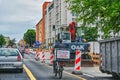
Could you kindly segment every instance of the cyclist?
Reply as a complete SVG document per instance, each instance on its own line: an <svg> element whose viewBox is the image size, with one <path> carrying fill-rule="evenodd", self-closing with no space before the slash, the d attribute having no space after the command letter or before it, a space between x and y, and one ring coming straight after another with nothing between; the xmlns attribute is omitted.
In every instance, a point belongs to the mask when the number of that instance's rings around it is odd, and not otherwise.
<svg viewBox="0 0 120 80"><path fill-rule="evenodd" d="M60 39L59 38L58 43L55 44L54 49L57 48L65 48L66 46L62 43L62 39ZM53 62L53 71L55 74L55 59ZM53 52L54 54L54 51Z"/></svg>

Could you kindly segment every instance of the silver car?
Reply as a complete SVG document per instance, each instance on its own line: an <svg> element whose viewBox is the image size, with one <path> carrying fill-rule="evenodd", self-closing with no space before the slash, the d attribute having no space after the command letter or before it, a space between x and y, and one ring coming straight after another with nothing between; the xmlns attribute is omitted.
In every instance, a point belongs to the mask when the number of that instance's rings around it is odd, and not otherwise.
<svg viewBox="0 0 120 80"><path fill-rule="evenodd" d="M10 70L11 69L15 69L22 73L23 71L23 59L21 54L18 49L10 48L0 48L0 70L4 70L5 69Z"/></svg>

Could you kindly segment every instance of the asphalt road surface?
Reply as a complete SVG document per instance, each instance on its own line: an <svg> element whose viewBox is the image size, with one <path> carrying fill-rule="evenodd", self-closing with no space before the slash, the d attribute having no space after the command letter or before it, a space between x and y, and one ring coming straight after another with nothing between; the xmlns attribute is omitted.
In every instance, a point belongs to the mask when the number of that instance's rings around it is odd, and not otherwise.
<svg viewBox="0 0 120 80"><path fill-rule="evenodd" d="M92 67L91 67L89 68L90 67L85 68L87 67L83 67L81 71L84 74L80 75L77 75L71 74L73 70L73 67L65 67L64 70L62 79L58 79L58 77L55 77L52 69L52 66L49 66L49 61L44 62L46 63L41 63L40 61L36 61L34 55L32 54L25 54L24 57L24 65L25 65L27 69L26 70L24 66L24 70L23 73L13 72L15 71L10 72L12 71L8 72L4 72L0 73L0 80L116 80L120 80L120 79L115 79L110 75L104 74L97 70L99 69ZM33 78L34 76L34 79Z"/></svg>
<svg viewBox="0 0 120 80"><path fill-rule="evenodd" d="M30 79L26 73L24 69L23 73L20 73L16 71L11 70L13 71L8 70L10 71L6 70L8 71L1 71L0 74L0 80L30 80Z"/></svg>
<svg viewBox="0 0 120 80"><path fill-rule="evenodd" d="M59 80L58 77L55 77L52 69L52 66L50 66L44 63L40 63L40 61L36 61L36 60L31 58L30 56L28 59L28 55L26 59L25 58L25 63L27 67L28 67L36 79L37 80ZM66 72L67 73L63 73L63 78L60 80L80 80L80 77L77 77L73 76Z"/></svg>
<svg viewBox="0 0 120 80"><path fill-rule="evenodd" d="M58 77L55 77L52 69L52 66L47 65L49 64L46 60L46 63L41 63L41 61L36 61L34 58L33 54L31 55L30 53L29 55L25 55L25 61L24 61L26 65L32 73L36 79L37 80L59 80ZM65 67L64 73L63 74L63 78L60 80L120 80L120 79L115 79L110 75L104 74L97 70L94 70L98 68L93 69L95 68L83 68L82 72L84 73L81 75L77 75L71 74L73 70L72 69L71 67Z"/></svg>

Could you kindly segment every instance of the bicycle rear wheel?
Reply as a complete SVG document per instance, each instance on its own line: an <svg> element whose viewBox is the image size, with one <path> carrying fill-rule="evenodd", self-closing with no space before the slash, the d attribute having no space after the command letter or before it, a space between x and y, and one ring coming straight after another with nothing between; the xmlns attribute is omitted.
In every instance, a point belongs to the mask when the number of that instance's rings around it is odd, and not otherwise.
<svg viewBox="0 0 120 80"><path fill-rule="evenodd" d="M55 67L55 76L56 78L58 71L58 67L56 62Z"/></svg>
<svg viewBox="0 0 120 80"><path fill-rule="evenodd" d="M57 75L57 71L55 69L55 78Z"/></svg>
<svg viewBox="0 0 120 80"><path fill-rule="evenodd" d="M59 79L63 78L62 77L63 71L63 66L60 66L59 73L58 71Z"/></svg>

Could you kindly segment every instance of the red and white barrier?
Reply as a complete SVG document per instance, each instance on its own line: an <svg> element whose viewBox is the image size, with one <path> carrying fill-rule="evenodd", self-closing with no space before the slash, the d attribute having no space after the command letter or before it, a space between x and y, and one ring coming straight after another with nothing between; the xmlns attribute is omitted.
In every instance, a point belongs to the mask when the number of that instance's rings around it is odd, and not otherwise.
<svg viewBox="0 0 120 80"><path fill-rule="evenodd" d="M75 65L73 73L72 71L73 74L77 74L82 75L82 72L80 72L81 68L81 52L82 51L78 50L76 52Z"/></svg>
<svg viewBox="0 0 120 80"><path fill-rule="evenodd" d="M45 60L50 60L50 53L51 52L47 51L45 53Z"/></svg>
<svg viewBox="0 0 120 80"><path fill-rule="evenodd" d="M102 63L102 53L100 56L100 66L104 65Z"/></svg>
<svg viewBox="0 0 120 80"><path fill-rule="evenodd" d="M37 61L40 60L40 56L39 58L40 54L40 52L37 52L36 55L36 59Z"/></svg>
<svg viewBox="0 0 120 80"><path fill-rule="evenodd" d="M50 65L53 65L54 58L54 54L52 53L50 53Z"/></svg>
<svg viewBox="0 0 120 80"><path fill-rule="evenodd" d="M46 53L42 52L42 61L40 62L45 63L45 54Z"/></svg>
<svg viewBox="0 0 120 80"><path fill-rule="evenodd" d="M81 52L82 51L78 50L76 52L75 65L75 69L76 71L80 71L81 69Z"/></svg>

